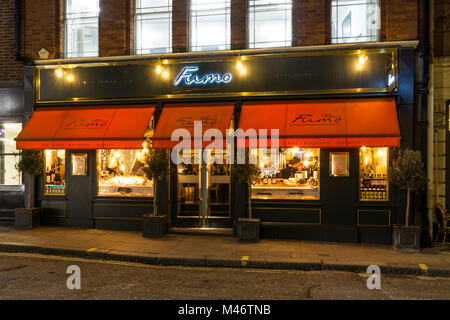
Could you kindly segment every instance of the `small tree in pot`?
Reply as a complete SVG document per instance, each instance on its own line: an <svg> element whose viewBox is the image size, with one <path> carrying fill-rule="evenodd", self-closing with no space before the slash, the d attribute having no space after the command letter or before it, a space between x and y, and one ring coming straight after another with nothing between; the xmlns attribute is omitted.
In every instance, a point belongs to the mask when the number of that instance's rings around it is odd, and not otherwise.
<svg viewBox="0 0 450 320"><path fill-rule="evenodd" d="M391 182L402 190L406 190L407 194L406 213L405 226L394 225L393 232L393 245L394 249L406 251L412 251L417 252L420 248L420 227L410 226L409 225L411 194L415 194L425 189L427 179L423 169L424 165L422 159L421 152L407 149L402 153L401 151L399 154L392 162L389 172L389 178Z"/></svg>
<svg viewBox="0 0 450 320"><path fill-rule="evenodd" d="M252 215L251 200L251 188L252 184L256 182L260 175L260 171L256 164L249 164L249 159L248 150L247 150L244 164L236 164L232 166L233 177L236 178L239 183L246 183L248 187L249 204L248 207L248 218L239 218L237 228L238 226L238 239L246 241L258 241L259 239L260 219L253 219Z"/></svg>
<svg viewBox="0 0 450 320"><path fill-rule="evenodd" d="M168 155L165 149L151 149L146 157L145 161L144 170L145 174L148 179L153 179L154 187L153 214L144 215L143 235L146 237L158 237L163 236L166 232L166 214L158 215L157 212L157 183L164 181L169 173L169 160Z"/></svg>
<svg viewBox="0 0 450 320"><path fill-rule="evenodd" d="M40 208L32 207L32 196L33 178L44 173L44 155L42 150L23 150L21 153L21 158L15 167L24 175L26 184L27 208L19 208L15 209L15 227L20 228L31 228L39 224L39 216Z"/></svg>

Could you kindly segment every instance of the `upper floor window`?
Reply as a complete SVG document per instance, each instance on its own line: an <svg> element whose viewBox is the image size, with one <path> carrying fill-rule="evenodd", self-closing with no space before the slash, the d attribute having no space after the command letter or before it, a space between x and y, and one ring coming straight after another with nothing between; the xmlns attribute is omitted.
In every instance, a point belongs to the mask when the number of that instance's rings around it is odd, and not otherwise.
<svg viewBox="0 0 450 320"><path fill-rule="evenodd" d="M249 34L249 48L283 47L292 45L292 0L249 0L249 16L248 18L249 26L248 30Z"/></svg>
<svg viewBox="0 0 450 320"><path fill-rule="evenodd" d="M380 13L378 0L332 0L332 19L331 23L332 29L332 43L368 42L378 41L379 37L380 21Z"/></svg>
<svg viewBox="0 0 450 320"><path fill-rule="evenodd" d="M190 21L191 32L190 41L190 45L191 51L222 50L228 50L231 48L230 23L230 0L191 0Z"/></svg>
<svg viewBox="0 0 450 320"><path fill-rule="evenodd" d="M172 0L136 0L136 33L135 46L137 54L162 53L166 53L171 52L172 36Z"/></svg>
<svg viewBox="0 0 450 320"><path fill-rule="evenodd" d="M98 30L99 8L99 0L66 0L65 26L66 34L65 52L67 58L80 57L89 57L98 56L99 52L98 45Z"/></svg>

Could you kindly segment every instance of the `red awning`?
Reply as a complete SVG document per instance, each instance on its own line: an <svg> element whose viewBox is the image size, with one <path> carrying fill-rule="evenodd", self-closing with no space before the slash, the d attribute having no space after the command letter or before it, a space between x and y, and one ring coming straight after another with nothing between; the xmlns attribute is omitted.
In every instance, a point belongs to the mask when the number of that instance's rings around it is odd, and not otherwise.
<svg viewBox="0 0 450 320"><path fill-rule="evenodd" d="M142 148L142 142L149 127L155 105L149 106L111 107L77 107L73 108L51 107L37 109L16 139L17 149L135 149Z"/></svg>
<svg viewBox="0 0 450 320"><path fill-rule="evenodd" d="M164 106L160 118L156 127L153 139L153 148L173 148L179 143L178 139L182 140L178 134L187 133L190 138L190 144L191 148L204 147L208 146L212 142L208 141L203 141L203 135L209 129L215 129L221 132L222 137L226 137L226 130L230 128L231 121L233 116L234 103L199 103L195 104L169 104ZM202 128L201 132L194 132L194 121L201 121ZM177 141L172 141L172 134L177 134L174 137ZM176 132L177 129L184 129ZM223 144L224 140L219 141Z"/></svg>
<svg viewBox="0 0 450 320"><path fill-rule="evenodd" d="M279 129L279 147L326 147L347 148L369 146L398 147L400 143L400 133L394 99L388 98L377 98L375 99L335 100L300 101L278 102L255 102L245 103L242 108L239 127L245 131L255 129L257 133L261 129L267 129L267 135L271 137L271 129ZM252 138L257 138L253 135L248 136ZM267 146L271 145L269 139Z"/></svg>

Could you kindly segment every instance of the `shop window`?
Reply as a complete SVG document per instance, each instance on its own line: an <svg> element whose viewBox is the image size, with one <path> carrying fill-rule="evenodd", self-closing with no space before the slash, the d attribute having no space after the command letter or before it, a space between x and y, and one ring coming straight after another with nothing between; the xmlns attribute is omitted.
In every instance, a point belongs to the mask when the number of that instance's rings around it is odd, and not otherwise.
<svg viewBox="0 0 450 320"><path fill-rule="evenodd" d="M65 27L66 38L65 47L65 53L67 58L82 57L93 57L98 56L99 52L98 45L98 31L99 9L99 0L66 0Z"/></svg>
<svg viewBox="0 0 450 320"><path fill-rule="evenodd" d="M375 200L388 201L388 192L389 188L387 171L388 169L388 148L370 148L364 147L360 149L360 200L368 200L373 201Z"/></svg>
<svg viewBox="0 0 450 320"><path fill-rule="evenodd" d="M143 170L146 155L149 150L145 147L142 149L110 149L98 150L97 155L97 162L98 196L126 196L149 197L153 196L153 180L147 179Z"/></svg>
<svg viewBox="0 0 450 320"><path fill-rule="evenodd" d="M22 130L22 123L13 123L9 122L1 123L0 121L0 185L18 185L22 184L20 172L16 168L16 164L20 161L19 153L16 147L15 139Z"/></svg>
<svg viewBox="0 0 450 320"><path fill-rule="evenodd" d="M65 166L66 154L65 150L45 150L45 162L44 183L45 187L44 192L47 195L65 195Z"/></svg>
<svg viewBox="0 0 450 320"><path fill-rule="evenodd" d="M172 0L136 0L136 34L135 36L136 54L168 53L172 51L171 45L172 43Z"/></svg>
<svg viewBox="0 0 450 320"><path fill-rule="evenodd" d="M249 48L283 47L292 45L292 0L250 0L249 3L248 29L249 35Z"/></svg>
<svg viewBox="0 0 450 320"><path fill-rule="evenodd" d="M379 41L380 15L378 0L332 0L331 9L332 43L370 42Z"/></svg>
<svg viewBox="0 0 450 320"><path fill-rule="evenodd" d="M191 51L224 50L229 50L231 47L231 42L230 11L230 0L191 0L190 21L190 39Z"/></svg>
<svg viewBox="0 0 450 320"><path fill-rule="evenodd" d="M279 150L278 155L272 155L269 149L265 153L261 150L251 152L257 152L257 162L261 172L259 181L252 185L252 198L259 199L294 199L315 200L319 199L320 177L319 178L320 158L320 149L316 148L285 148Z"/></svg>

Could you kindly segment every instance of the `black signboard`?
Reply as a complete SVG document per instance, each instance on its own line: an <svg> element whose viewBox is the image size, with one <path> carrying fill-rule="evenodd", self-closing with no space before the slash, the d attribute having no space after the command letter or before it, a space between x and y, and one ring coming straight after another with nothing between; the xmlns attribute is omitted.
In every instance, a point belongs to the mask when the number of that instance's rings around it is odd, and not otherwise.
<svg viewBox="0 0 450 320"><path fill-rule="evenodd" d="M392 64L394 51L378 51L364 53L312 54L308 55L284 54L259 55L232 57L216 57L205 58L156 60L127 62L108 64L85 64L65 66L48 66L38 67L37 103L73 101L134 100L198 97L262 96L267 95L285 95L319 93L364 92L386 92L395 80L395 69Z"/></svg>

